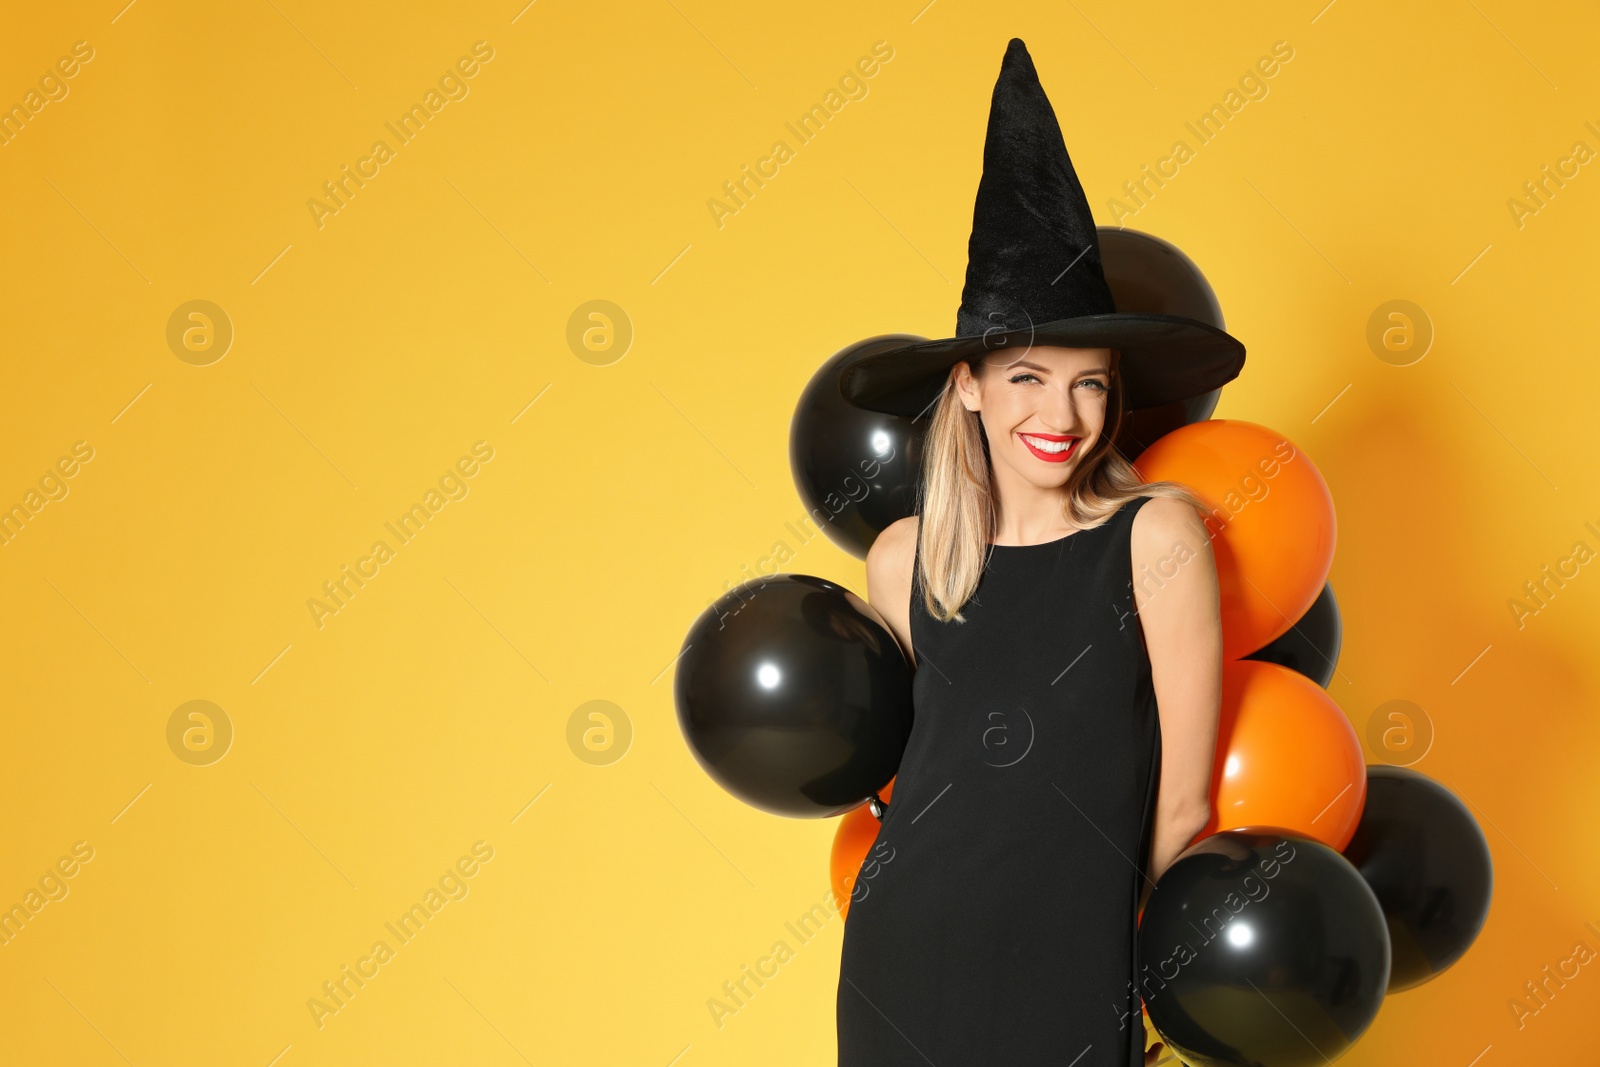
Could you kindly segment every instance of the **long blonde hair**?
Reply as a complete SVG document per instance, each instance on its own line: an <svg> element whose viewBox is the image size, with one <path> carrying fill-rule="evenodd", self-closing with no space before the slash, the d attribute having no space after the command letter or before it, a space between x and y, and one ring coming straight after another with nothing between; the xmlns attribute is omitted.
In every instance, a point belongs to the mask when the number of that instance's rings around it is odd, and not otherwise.
<svg viewBox="0 0 1600 1067"><path fill-rule="evenodd" d="M918 503L918 568L925 611L938 621L967 621L959 610L976 591L998 525L991 462L979 412L969 411L961 402L952 375L936 403L924 445L923 475ZM1114 443L1124 417L1124 391L1118 365L1120 354L1113 351L1106 425L1094 446L1067 481L1064 514L1070 524L1083 530L1100 526L1125 503L1142 495L1183 498L1203 517L1210 510L1188 487L1169 481L1145 483ZM967 361L975 377L987 372L982 355Z"/></svg>

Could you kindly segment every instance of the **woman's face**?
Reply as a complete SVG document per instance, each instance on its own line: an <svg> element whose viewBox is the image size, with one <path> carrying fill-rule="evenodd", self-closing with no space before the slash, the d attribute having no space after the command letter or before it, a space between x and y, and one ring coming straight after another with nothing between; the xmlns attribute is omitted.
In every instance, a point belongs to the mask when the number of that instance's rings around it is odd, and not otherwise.
<svg viewBox="0 0 1600 1067"><path fill-rule="evenodd" d="M1096 445L1107 423L1113 354L1110 348L1088 349L1036 346L998 350L985 356L983 374L975 377L964 360L953 369L960 398L967 408L978 412L988 438L993 464L1006 466L1039 488L1062 487L1082 457Z"/></svg>

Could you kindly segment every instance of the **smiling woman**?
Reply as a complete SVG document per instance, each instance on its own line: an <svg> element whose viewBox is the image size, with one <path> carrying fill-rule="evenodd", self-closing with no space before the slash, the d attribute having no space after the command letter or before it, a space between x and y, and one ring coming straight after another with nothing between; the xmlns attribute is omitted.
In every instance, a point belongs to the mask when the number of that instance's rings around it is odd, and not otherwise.
<svg viewBox="0 0 1600 1067"><path fill-rule="evenodd" d="M1091 396L1106 397L1110 394L1110 364L1112 356L1111 350L1072 350L1060 349L1054 351L1066 353L1077 362L1083 362L1083 354L1093 366L1075 370L1069 364L1063 377L1068 383L1061 392L1088 392ZM1079 442L1084 441L1085 433L1051 433L1037 430L1017 430L1016 435L1035 457L1045 462L1065 463L1077 455ZM1004 380L1010 385L1022 387L1049 385L1055 377L1050 368L1028 358L1020 358L1006 366ZM960 368L968 371L962 386L970 392L973 379L969 365L963 363ZM1086 420L1098 413L1102 428L1104 423L1104 407L1096 411L1085 409ZM1014 398L1020 397L1016 391L1007 391Z"/></svg>
<svg viewBox="0 0 1600 1067"><path fill-rule="evenodd" d="M1199 497L1178 483L1145 483L1113 444L1124 412L1203 395L1238 375L1244 346L1221 330L1185 316L1118 313L1104 278L1096 229L1051 108L1021 40L1011 40L995 89L956 337L877 351L841 366L841 394L864 409L917 418L931 410L917 512L886 527L867 555L868 594L913 663L914 722L877 839L896 855L846 921L836 1008L840 1067L957 1063L1131 1067L1146 1061L1136 967L1139 897L1206 825L1221 692L1221 630L1216 572ZM1153 595L1132 576L1177 555L1187 561Z"/></svg>
<svg viewBox="0 0 1600 1067"><path fill-rule="evenodd" d="M960 606L976 592L990 546L1039 543L1104 524L1133 498L1155 496L1174 497L1203 512L1204 504L1185 487L1175 483L1144 483L1114 445L1125 407L1120 352L1110 348L1070 348L1040 345L994 351L955 363L934 413L925 443L921 541L927 556L925 610L942 621L962 619Z"/></svg>

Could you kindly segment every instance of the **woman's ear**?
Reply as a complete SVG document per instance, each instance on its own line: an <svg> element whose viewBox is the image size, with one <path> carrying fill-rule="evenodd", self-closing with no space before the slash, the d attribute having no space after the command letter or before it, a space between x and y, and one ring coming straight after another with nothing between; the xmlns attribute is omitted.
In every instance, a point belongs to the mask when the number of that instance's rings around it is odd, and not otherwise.
<svg viewBox="0 0 1600 1067"><path fill-rule="evenodd" d="M959 360L951 368L949 380L954 383L958 398L969 413L978 411L980 399L977 380L972 374L970 368L965 360Z"/></svg>

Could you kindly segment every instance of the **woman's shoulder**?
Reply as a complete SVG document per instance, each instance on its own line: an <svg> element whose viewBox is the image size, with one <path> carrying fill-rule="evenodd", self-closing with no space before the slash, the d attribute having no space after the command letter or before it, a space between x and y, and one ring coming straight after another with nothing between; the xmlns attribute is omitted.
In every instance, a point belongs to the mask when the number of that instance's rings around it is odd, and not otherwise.
<svg viewBox="0 0 1600 1067"><path fill-rule="evenodd" d="M866 559L869 587L878 579L886 585L909 587L915 560L920 521L918 515L910 515L888 525L877 537L869 549Z"/></svg>
<svg viewBox="0 0 1600 1067"><path fill-rule="evenodd" d="M910 603L913 587L918 529L917 516L911 516L892 523L880 533L869 550L866 562L868 591L868 602L881 612L892 628L909 662L915 666L917 659L912 645Z"/></svg>
<svg viewBox="0 0 1600 1067"><path fill-rule="evenodd" d="M1130 541L1136 567L1141 559L1148 560L1170 555L1180 543L1193 551L1210 541L1206 529L1192 504L1178 497L1148 494L1130 501L1128 507L1135 509L1130 535Z"/></svg>

